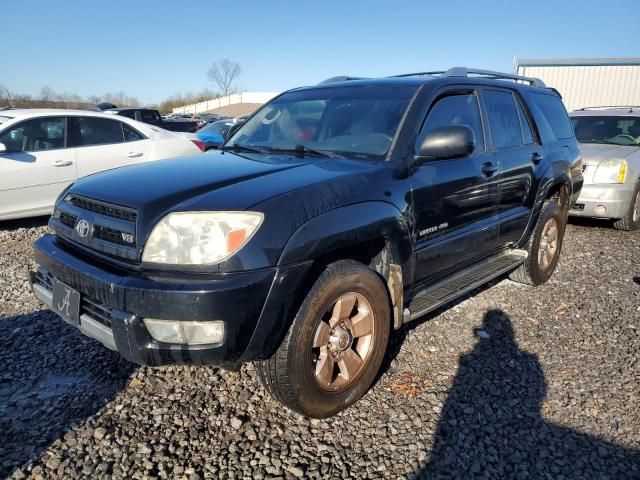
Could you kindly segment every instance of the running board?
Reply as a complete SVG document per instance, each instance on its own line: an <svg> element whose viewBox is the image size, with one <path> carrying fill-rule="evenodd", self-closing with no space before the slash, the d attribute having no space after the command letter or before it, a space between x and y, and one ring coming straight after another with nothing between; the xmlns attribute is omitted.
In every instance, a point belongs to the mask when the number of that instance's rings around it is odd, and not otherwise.
<svg viewBox="0 0 640 480"><path fill-rule="evenodd" d="M525 261L528 253L524 250L512 249L489 258L458 272L447 278L429 286L414 295L404 313L404 320L407 321L415 319L488 282L493 279L514 269Z"/></svg>

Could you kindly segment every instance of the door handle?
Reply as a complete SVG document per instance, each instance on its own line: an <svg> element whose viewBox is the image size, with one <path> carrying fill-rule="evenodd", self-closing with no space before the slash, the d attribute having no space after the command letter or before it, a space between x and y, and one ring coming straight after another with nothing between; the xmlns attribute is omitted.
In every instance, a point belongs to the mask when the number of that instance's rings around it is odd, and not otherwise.
<svg viewBox="0 0 640 480"><path fill-rule="evenodd" d="M140 157L144 154L141 152L130 152L126 155L130 158L135 158Z"/></svg>
<svg viewBox="0 0 640 480"><path fill-rule="evenodd" d="M60 167L69 166L73 164L73 161L69 160L58 160L53 163L53 166L58 167Z"/></svg>
<svg viewBox="0 0 640 480"><path fill-rule="evenodd" d="M498 171L498 166L494 164L491 162L486 162L481 165L481 169L484 175L488 177L492 176L494 174Z"/></svg>
<svg viewBox="0 0 640 480"><path fill-rule="evenodd" d="M531 157L531 161L535 164L537 164L541 162L544 158L544 155L537 153L539 152L534 152Z"/></svg>

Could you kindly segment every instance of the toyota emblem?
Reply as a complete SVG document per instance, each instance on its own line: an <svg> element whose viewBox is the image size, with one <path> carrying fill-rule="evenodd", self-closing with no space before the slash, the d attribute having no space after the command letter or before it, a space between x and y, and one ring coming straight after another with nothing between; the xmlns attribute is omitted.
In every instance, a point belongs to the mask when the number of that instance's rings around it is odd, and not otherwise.
<svg viewBox="0 0 640 480"><path fill-rule="evenodd" d="M81 238L85 238L88 236L90 229L90 225L88 221L84 219L82 219L77 222L75 229L78 234Z"/></svg>

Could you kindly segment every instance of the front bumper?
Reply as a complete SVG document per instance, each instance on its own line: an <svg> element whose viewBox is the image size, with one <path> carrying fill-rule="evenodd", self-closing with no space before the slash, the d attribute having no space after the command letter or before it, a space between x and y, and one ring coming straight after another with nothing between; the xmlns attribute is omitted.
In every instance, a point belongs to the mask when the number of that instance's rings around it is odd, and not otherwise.
<svg viewBox="0 0 640 480"><path fill-rule="evenodd" d="M286 330L296 304L297 291L310 264L303 264L222 275L152 273L124 271L98 262L57 239L54 235L46 235L34 243L38 271L30 274L32 288L37 298L50 308L52 304L52 279L56 278L81 293L79 330L136 363L147 365L186 364L203 364L234 365L242 362L269 357L277 347ZM142 321L146 317L173 320L222 320L226 324L222 343L210 345L185 345L161 343L152 338Z"/></svg>
<svg viewBox="0 0 640 480"><path fill-rule="evenodd" d="M627 213L633 196L634 188L632 184L585 184L576 203L573 208L569 211L569 215L574 216L605 218L612 218L616 219L624 217Z"/></svg>

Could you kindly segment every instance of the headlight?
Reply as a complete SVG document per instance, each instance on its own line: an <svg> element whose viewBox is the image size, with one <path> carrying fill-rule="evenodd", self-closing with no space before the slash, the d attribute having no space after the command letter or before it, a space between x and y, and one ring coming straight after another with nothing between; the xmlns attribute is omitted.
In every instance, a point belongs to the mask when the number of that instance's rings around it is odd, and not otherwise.
<svg viewBox="0 0 640 480"><path fill-rule="evenodd" d="M622 159L607 159L600 162L595 172L593 179L593 183L613 184L624 183L626 177L627 167L627 162Z"/></svg>
<svg viewBox="0 0 640 480"><path fill-rule="evenodd" d="M154 227L145 245L142 257L143 262L178 265L210 265L215 264L231 256L242 248L246 244L262 223L263 214L258 212L178 212L167 215Z"/></svg>

